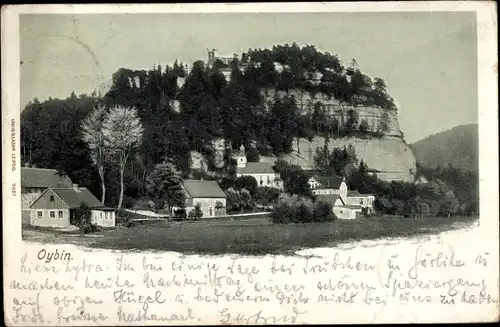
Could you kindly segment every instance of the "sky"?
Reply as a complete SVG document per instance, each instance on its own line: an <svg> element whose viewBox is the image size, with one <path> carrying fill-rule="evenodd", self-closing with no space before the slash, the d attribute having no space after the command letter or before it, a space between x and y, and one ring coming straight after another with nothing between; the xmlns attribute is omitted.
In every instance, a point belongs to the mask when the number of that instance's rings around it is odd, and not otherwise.
<svg viewBox="0 0 500 327"><path fill-rule="evenodd" d="M477 123L477 43L475 14L471 12L400 12L340 13L324 12L320 13L257 13L193 14L189 13L165 14L53 14L20 15L21 103L22 107L35 97L42 101L49 98L66 98L73 90L76 94L91 93L100 82L108 81L119 68L149 69L158 64L164 66L178 59L189 64L197 60L207 60L207 48L217 48L220 55L240 54L250 48L270 48L274 44L314 44L318 50L338 54L346 64L355 58L361 70L372 77L381 77L386 81L389 93L394 97L399 109L399 121L406 140L410 143L461 124Z"/></svg>

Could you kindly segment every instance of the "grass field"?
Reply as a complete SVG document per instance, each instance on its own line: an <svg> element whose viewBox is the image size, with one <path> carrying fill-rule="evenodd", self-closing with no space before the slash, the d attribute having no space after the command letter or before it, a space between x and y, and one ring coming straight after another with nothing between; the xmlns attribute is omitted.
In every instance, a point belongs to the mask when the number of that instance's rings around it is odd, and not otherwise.
<svg viewBox="0 0 500 327"><path fill-rule="evenodd" d="M109 229L89 235L83 235L76 232L62 232L47 228L23 226L23 239L28 241L82 245L95 248L131 250L151 250L174 251L186 253L215 254L231 253L260 255L264 254L291 253L302 248L323 247L332 247L343 242L401 236L435 233L467 226L479 219L468 217L429 217L416 219L387 216L362 218L354 220L339 220L329 223L315 223L291 225L274 225L264 218L241 220L202 221L187 223L163 221L153 221L133 227Z"/></svg>

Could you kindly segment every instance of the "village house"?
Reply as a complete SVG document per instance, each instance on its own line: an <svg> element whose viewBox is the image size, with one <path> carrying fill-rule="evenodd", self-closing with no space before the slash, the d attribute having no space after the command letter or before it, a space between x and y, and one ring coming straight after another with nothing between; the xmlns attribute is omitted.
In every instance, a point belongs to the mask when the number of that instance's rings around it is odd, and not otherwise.
<svg viewBox="0 0 500 327"><path fill-rule="evenodd" d="M73 183L68 176L61 172L61 173L54 169L35 168L27 167L21 167L22 207L24 209L29 209L34 200L40 196L47 188L71 188Z"/></svg>
<svg viewBox="0 0 500 327"><path fill-rule="evenodd" d="M333 177L311 176L308 181L310 187L313 195L330 194L341 194L344 199L347 197L347 185L344 178L336 176Z"/></svg>
<svg viewBox="0 0 500 327"><path fill-rule="evenodd" d="M193 211L198 203L203 214L202 218L210 218L225 215L226 211L227 197L216 181L196 180L184 180L182 185L186 198L185 206L187 212Z"/></svg>
<svg viewBox="0 0 500 327"><path fill-rule="evenodd" d="M69 188L48 188L30 205L30 224L35 226L54 227L68 227L77 225L76 209L78 209L83 202L91 209L91 222L96 225L106 227L110 227L115 226L116 220L114 208L105 207L88 189L80 187L76 184Z"/></svg>
<svg viewBox="0 0 500 327"><path fill-rule="evenodd" d="M73 184L69 177L63 173L53 169L22 167L21 170L21 193L22 215L22 220L23 224L30 224L30 205L48 188L70 188Z"/></svg>
<svg viewBox="0 0 500 327"><path fill-rule="evenodd" d="M333 213L340 219L355 219L357 215L362 214L364 210L369 214L373 212L373 205L376 198L370 194L362 194L356 191L349 191L345 178L336 176L334 177L329 177L313 176L308 181L312 191L318 201L321 201L331 203L333 207Z"/></svg>
<svg viewBox="0 0 500 327"><path fill-rule="evenodd" d="M279 173L276 172L271 164L266 162L247 162L245 148L242 144L238 153L233 157L237 163L236 177L251 176L255 178L257 182L258 186L264 186L277 188L281 190L283 189L283 183L280 177Z"/></svg>

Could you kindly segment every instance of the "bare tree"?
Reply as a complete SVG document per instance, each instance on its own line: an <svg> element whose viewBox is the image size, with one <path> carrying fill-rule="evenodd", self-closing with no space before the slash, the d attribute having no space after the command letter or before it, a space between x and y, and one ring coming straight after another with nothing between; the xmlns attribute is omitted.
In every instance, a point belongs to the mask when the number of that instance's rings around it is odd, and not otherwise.
<svg viewBox="0 0 500 327"><path fill-rule="evenodd" d="M103 106L99 106L91 112L87 118L83 121L81 126L82 130L82 138L88 145L91 151L91 159L96 166L101 180L101 187L102 191L101 202L105 203L106 188L104 175L105 171L104 165L107 158L107 153L108 149L106 147L103 131L103 124L106 117L106 108Z"/></svg>
<svg viewBox="0 0 500 327"><path fill-rule="evenodd" d="M133 108L121 106L115 106L109 111L103 124L103 131L105 143L119 158L120 178L120 194L118 206L118 209L121 209L123 200L124 190L124 171L129 156L133 149L139 146L141 142L143 132L143 128L140 119L137 114L137 110Z"/></svg>

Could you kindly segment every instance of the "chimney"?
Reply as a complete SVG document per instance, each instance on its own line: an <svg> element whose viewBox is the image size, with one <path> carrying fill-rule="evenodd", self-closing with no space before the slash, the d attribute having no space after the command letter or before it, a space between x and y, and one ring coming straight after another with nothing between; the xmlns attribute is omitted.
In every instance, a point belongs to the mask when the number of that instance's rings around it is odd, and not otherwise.
<svg viewBox="0 0 500 327"><path fill-rule="evenodd" d="M73 186L73 190L76 192L80 192L78 185L79 184L74 183Z"/></svg>

